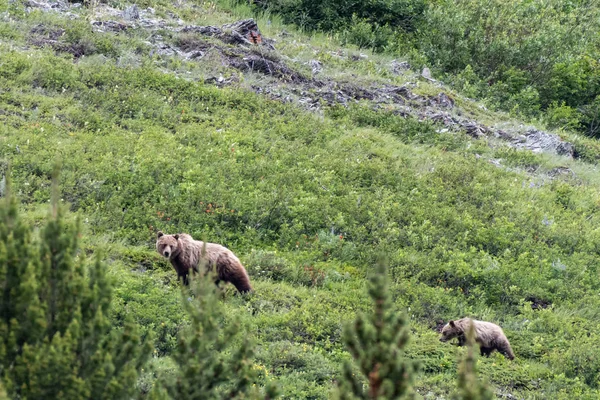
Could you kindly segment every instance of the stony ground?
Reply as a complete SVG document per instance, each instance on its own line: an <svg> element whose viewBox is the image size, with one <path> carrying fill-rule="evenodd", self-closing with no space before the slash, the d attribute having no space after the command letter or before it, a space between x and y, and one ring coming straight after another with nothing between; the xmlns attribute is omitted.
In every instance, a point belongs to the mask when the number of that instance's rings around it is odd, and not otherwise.
<svg viewBox="0 0 600 400"><path fill-rule="evenodd" d="M437 123L441 132L463 131L475 138L488 138L493 145L505 145L519 149L526 149L536 152L546 152L568 157L576 157L574 146L557 135L528 126L491 126L479 121L474 114L459 106L442 83L432 79L427 67L420 73L415 73L407 62L392 61L388 66L391 75L403 75L408 81L400 86L385 82L369 83L357 82L347 79L343 80L322 76L323 63L317 60L310 60L303 65L280 54L277 50L277 41L261 35L260 29L253 20L238 21L220 26L203 26L189 25L174 14L159 18L153 8L139 9L136 4L120 10L102 3L94 8L90 23L96 32L113 33L134 30L145 32L150 53L162 56L170 56L203 64L208 58L217 59L222 67L238 70L245 74L259 74L269 78L260 81L260 85L254 84L246 85L248 89L283 102L295 102L306 109L318 112L325 106L339 105L346 106L354 102L369 102L374 109L383 109L404 117L412 117ZM58 51L70 52L76 57L85 56L85 48L66 44L60 38L64 32L46 29L41 25L31 31L30 44L37 46L50 46ZM81 3L71 4L61 0L55 1L28 0L26 4L31 9L38 9L49 12L58 12L71 18L80 18ZM239 78L211 75L208 69L203 82L221 86L240 84ZM437 94L431 95L416 94L414 88L426 81L433 88L437 88ZM368 56L360 53L351 55L332 52L330 57L337 58L349 57L357 61ZM288 36L288 32L282 31L280 36ZM489 160L495 164L499 160Z"/></svg>

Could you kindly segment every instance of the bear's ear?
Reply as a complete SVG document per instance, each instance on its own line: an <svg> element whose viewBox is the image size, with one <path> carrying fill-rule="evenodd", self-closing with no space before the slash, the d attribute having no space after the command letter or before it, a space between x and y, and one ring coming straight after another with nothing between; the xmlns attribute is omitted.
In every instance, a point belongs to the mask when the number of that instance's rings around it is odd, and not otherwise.
<svg viewBox="0 0 600 400"><path fill-rule="evenodd" d="M450 321L449 324L451 327L455 327L455 325L454 321Z"/></svg>
<svg viewBox="0 0 600 400"><path fill-rule="evenodd" d="M177 241L179 238L179 234L175 234L174 237Z"/></svg>
<svg viewBox="0 0 600 400"><path fill-rule="evenodd" d="M157 238L159 238L163 236L165 234L161 231L158 231L157 236Z"/></svg>

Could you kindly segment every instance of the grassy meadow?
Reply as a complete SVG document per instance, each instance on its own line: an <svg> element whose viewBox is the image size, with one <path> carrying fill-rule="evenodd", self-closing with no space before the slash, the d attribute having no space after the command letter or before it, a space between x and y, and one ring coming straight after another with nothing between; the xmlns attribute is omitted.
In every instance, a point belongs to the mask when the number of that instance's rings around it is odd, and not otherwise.
<svg viewBox="0 0 600 400"><path fill-rule="evenodd" d="M60 13L26 9L21 2L0 0L0 170L9 176L27 222L38 227L47 215L53 166L59 161L61 201L81 220L85 254L101 253L115 286L111 319L117 328L131 315L145 336L153 337L153 354L138 384L143 397L158 376L171 375L178 332L188 323L174 270L153 248L157 231L189 233L196 238L223 244L238 254L250 274L256 292L246 297L235 295L231 286L223 301L224 319L237 318L256 344L255 368L260 371L260 385L276 381L284 399L329 399L343 361L350 358L340 339L342 324L353 319L356 312L371 309L365 279L382 253L388 260L392 295L398 311L408 313L412 336L405 355L421 365L414 387L426 399L449 398L456 386L457 365L467 350L439 342L438 327L448 320L468 316L502 325L517 357L513 363L496 354L478 361L479 371L499 397L531 399L597 399L600 395L600 183L595 162L600 154L595 140L561 132L578 147L580 159L516 150L487 139L474 139L461 132L444 132L434 123L373 110L367 102L310 112L296 103L273 100L249 89L273 78L226 68L217 56L185 61L173 56L151 54L147 31L137 27L117 33L92 31L93 4L79 7L76 19ZM308 59L319 59L330 79L403 83L414 76L393 76L383 67L392 57L363 51L369 57L353 62L331 56L331 52L361 53L324 34L307 35L281 23L276 16L264 15L258 20L265 37L277 37L276 47L284 60L306 75ZM246 7L232 9L210 2L167 2L146 0L137 6L154 8L158 16L173 13L190 25L219 25L250 15ZM518 124L505 114L484 111L475 103L447 89L465 109L478 109L484 120ZM34 45L31 38L49 38L58 31L63 48ZM207 77L220 75L234 82L221 87L207 82ZM181 34L165 30L163 37L175 43ZM442 90L423 82L416 91ZM83 50L83 56L74 57L71 45Z"/></svg>

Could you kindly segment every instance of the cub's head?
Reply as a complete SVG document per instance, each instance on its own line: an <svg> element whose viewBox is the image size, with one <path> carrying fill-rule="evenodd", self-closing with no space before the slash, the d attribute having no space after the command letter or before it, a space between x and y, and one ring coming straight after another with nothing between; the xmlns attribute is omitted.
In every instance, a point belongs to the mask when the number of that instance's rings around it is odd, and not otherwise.
<svg viewBox="0 0 600 400"><path fill-rule="evenodd" d="M456 321L451 321L445 325L442 329L441 332L442 336L439 340L442 342L446 342L464 333L462 329L454 322Z"/></svg>
<svg viewBox="0 0 600 400"><path fill-rule="evenodd" d="M156 250L157 248L158 253L168 259L177 251L179 243L178 244L179 234L171 235L166 235L160 230L157 235Z"/></svg>

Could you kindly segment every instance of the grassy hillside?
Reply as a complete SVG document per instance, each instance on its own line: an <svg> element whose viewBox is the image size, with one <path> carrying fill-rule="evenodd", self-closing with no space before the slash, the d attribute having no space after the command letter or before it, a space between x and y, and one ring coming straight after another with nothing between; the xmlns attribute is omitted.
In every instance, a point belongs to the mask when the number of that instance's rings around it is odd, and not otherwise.
<svg viewBox="0 0 600 400"><path fill-rule="evenodd" d="M153 18L167 22L152 31L139 23L116 30L92 22L121 20L112 10L125 9L126 3L102 4L47 11L21 3L0 0L0 153L3 174L10 164L11 179L30 223L37 224L46 214L53 164L60 160L62 200L82 219L86 252L103 251L117 287L112 317L118 327L129 314L155 339L155 354L139 387L146 391L158 374L170 374L177 333L186 322L175 274L153 248L156 231L187 232L197 238L222 243L238 254L250 273L256 293L246 298L229 294L224 301L227 317L239 316L246 331L258 341L256 365L263 382L277 380L285 399L327 399L343 360L349 358L340 341L341 323L352 319L356 311L369 309L365 277L381 253L389 260L394 304L410 316L412 336L406 355L422 365L415 387L426 398L447 398L456 386L457 362L465 350L438 342L437 328L444 321L465 316L496 322L504 328L518 359L510 363L498 354L480 361L479 368L500 396L533 399L597 398L599 394L600 231L598 227L600 203L596 142L567 132L561 135L575 145L577 158L515 149L492 137L473 138L460 129L450 130L435 122L374 106L368 99L343 105L320 102L311 108L301 101L317 89L302 94L289 78L231 67L240 47L176 30L185 25L222 25L246 16L244 8L226 12L211 2L142 2L139 7L154 7ZM389 57L363 54L322 35L307 36L266 18L258 21L265 38L276 38L275 50L253 49L263 59L283 61L300 79L311 80L311 59L319 62L323 79L359 87L412 84L413 92L426 97L448 92L456 104L453 114L468 115L487 125L519 129L519 123L485 108L436 83L421 80L415 72L391 73ZM203 52L198 59L155 50L162 45L185 47Z"/></svg>
<svg viewBox="0 0 600 400"><path fill-rule="evenodd" d="M568 127L597 138L599 130L598 119L600 95L600 65L597 60L600 53L598 36L600 9L596 1L584 0L566 1L562 0L500 1L474 0L375 0L359 2L344 0L324 0L316 3L308 0L233 0L239 4L249 4L258 12L278 13L286 22L295 24L306 30L328 32L343 41L382 53L395 54L407 54L416 65L427 64L440 76L467 95L484 99L488 105L520 116L540 118L553 127Z"/></svg>

